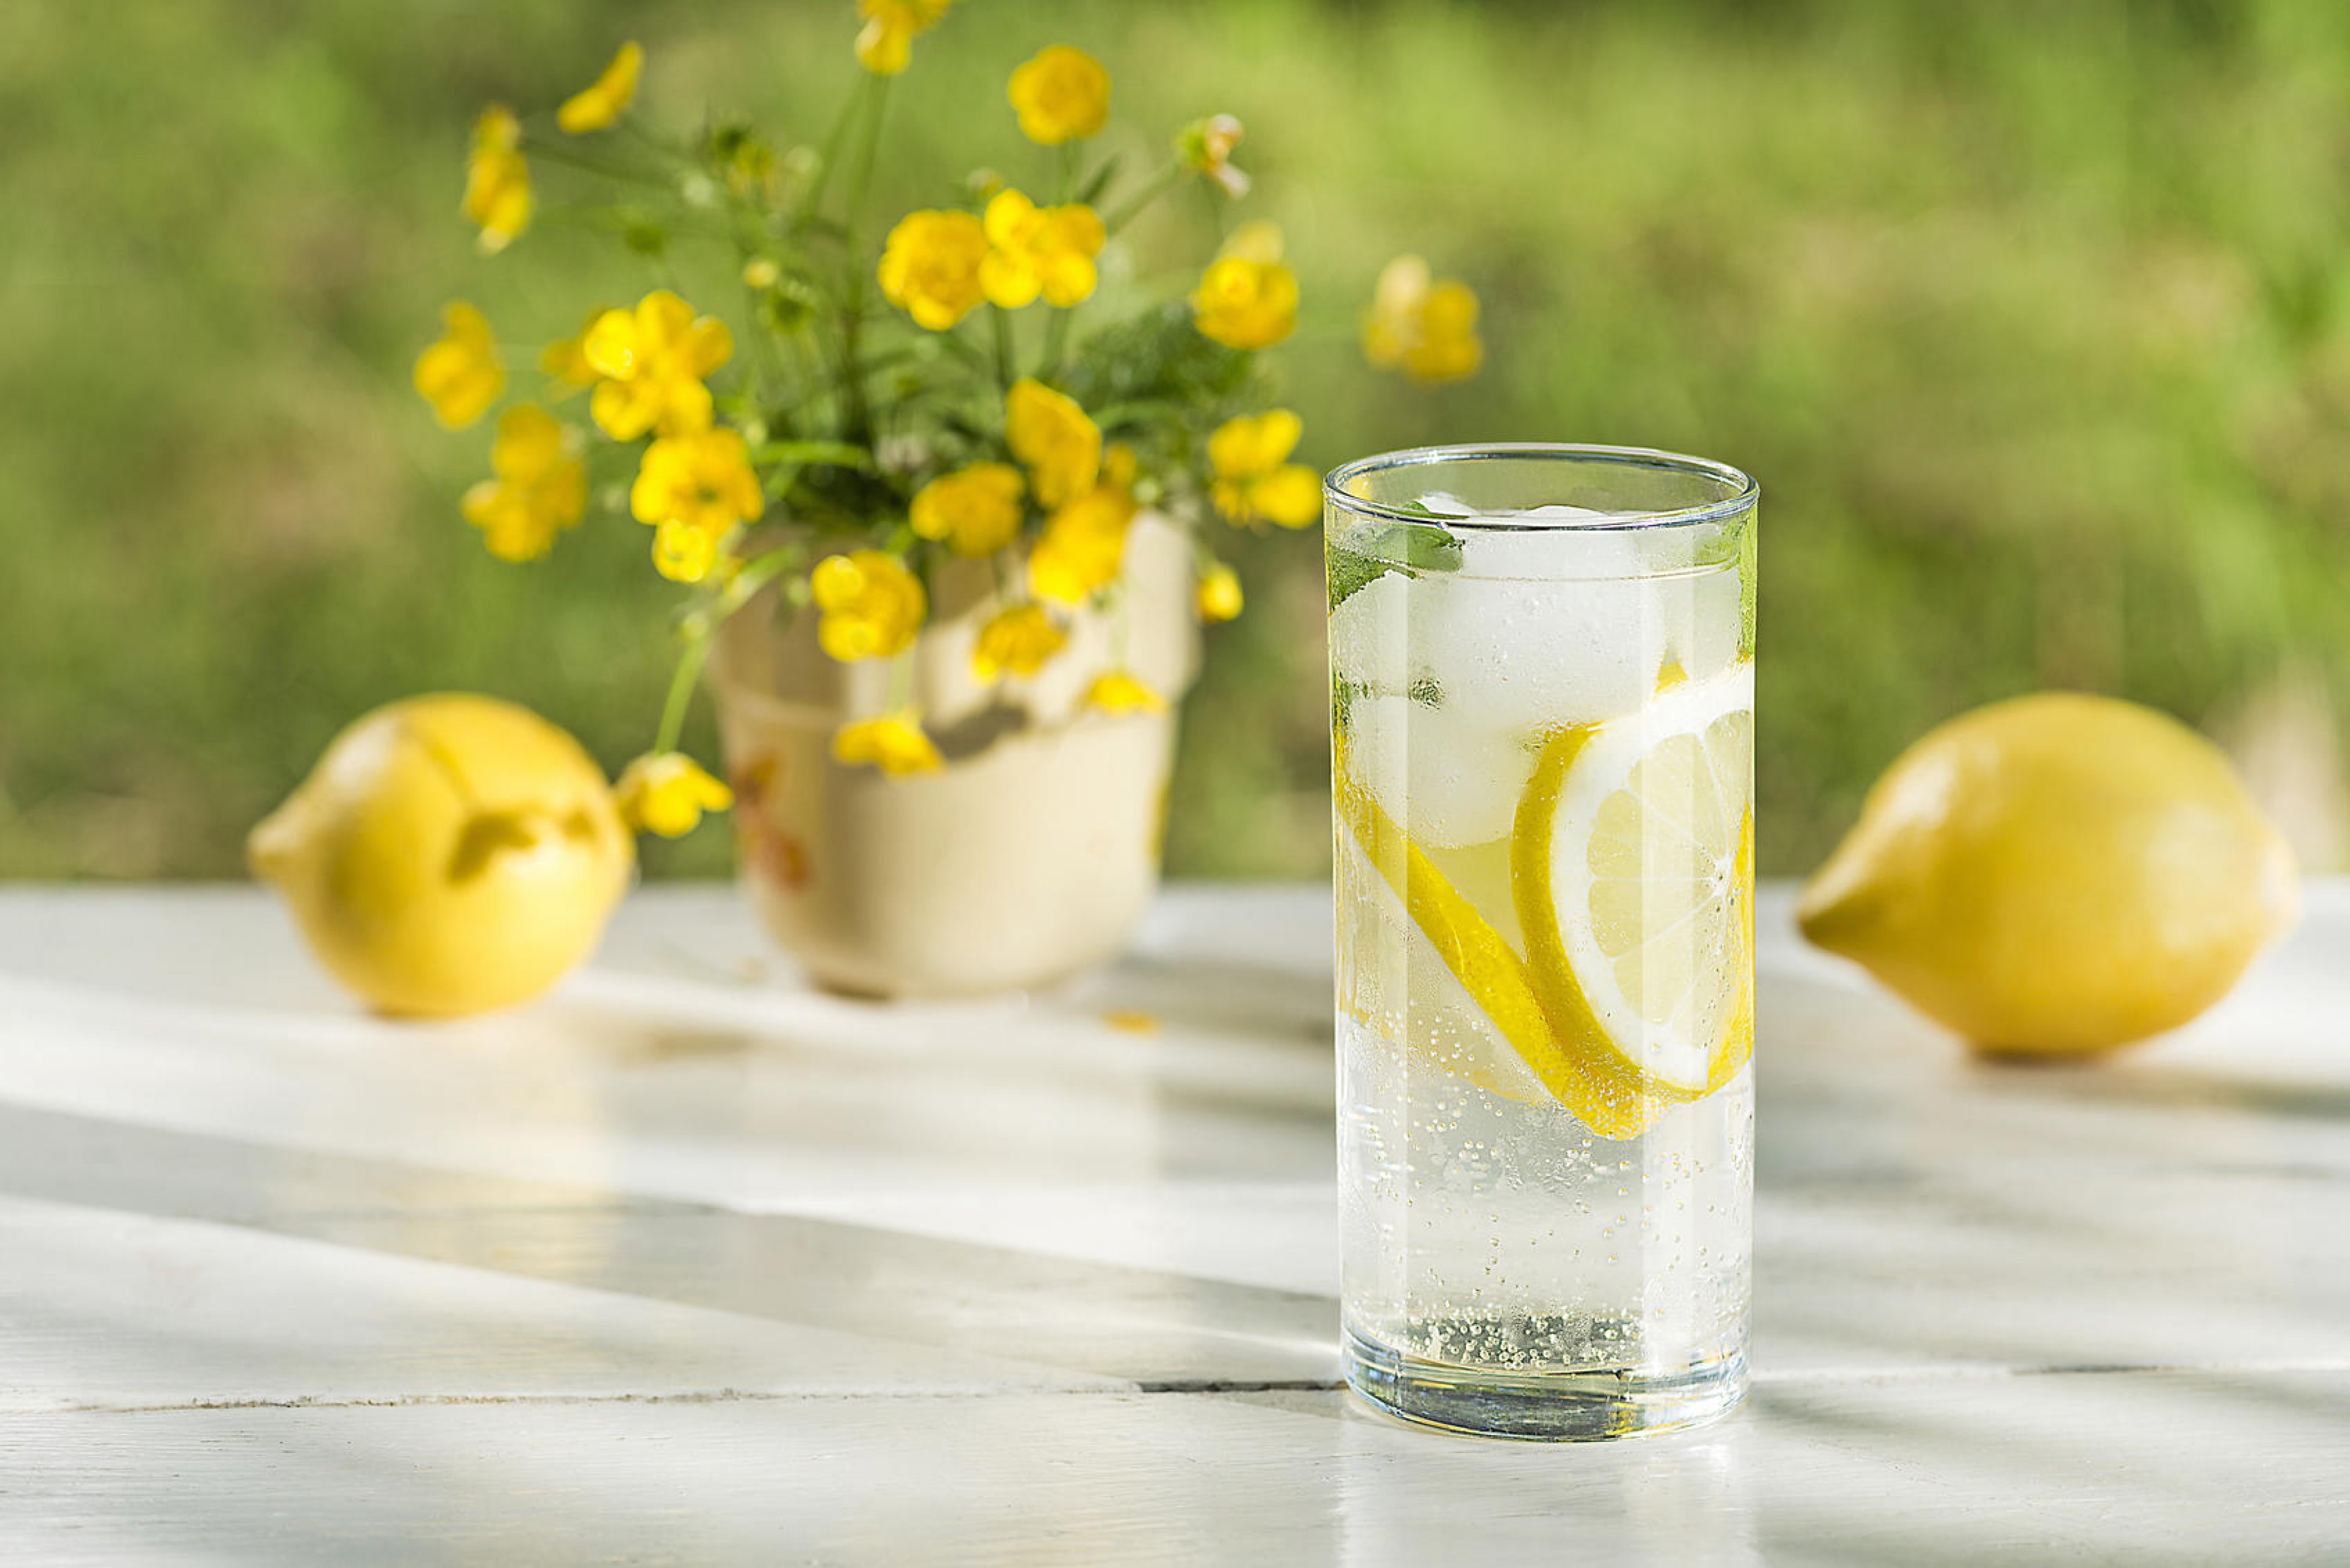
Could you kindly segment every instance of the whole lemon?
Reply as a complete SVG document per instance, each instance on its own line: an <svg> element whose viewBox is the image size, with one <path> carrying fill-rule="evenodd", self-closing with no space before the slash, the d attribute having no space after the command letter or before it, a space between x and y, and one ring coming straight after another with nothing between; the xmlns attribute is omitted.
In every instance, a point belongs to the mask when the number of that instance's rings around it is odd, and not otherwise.
<svg viewBox="0 0 2350 1568"><path fill-rule="evenodd" d="M416 697L375 710L342 731L287 802L254 829L246 846L253 870L281 891L316 955L339 981L388 1013L456 1015L505 1006L536 995L589 953L631 873L634 852L599 768L572 736L518 705L473 694Z"/></svg>
<svg viewBox="0 0 2350 1568"><path fill-rule="evenodd" d="M2103 1052L2184 1023L2223 996L2260 949L2289 926L2298 907L2293 866L2283 839L2259 812L2220 749L2173 719L2135 704L2085 694L2044 693L1991 704L1935 728L1901 755L1870 790L1858 823L1803 891L1796 918L1812 942L1857 961L1910 1002L1989 1053L2057 1055Z"/></svg>

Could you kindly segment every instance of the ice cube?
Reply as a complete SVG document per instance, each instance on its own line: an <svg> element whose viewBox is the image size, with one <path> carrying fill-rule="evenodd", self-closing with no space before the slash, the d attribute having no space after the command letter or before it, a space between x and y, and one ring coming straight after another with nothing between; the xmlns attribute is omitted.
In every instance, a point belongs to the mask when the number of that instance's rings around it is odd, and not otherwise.
<svg viewBox="0 0 2350 1568"><path fill-rule="evenodd" d="M1535 766L1542 735L1523 727L1513 730L1482 722L1472 711L1449 702L1430 703L1394 694L1358 695L1347 707L1343 753L1349 778L1424 847L1447 848L1490 842L1510 834L1519 801Z"/></svg>
<svg viewBox="0 0 2350 1568"><path fill-rule="evenodd" d="M1349 685L1401 694L1411 682L1409 656L1412 641L1408 622L1411 579L1399 573L1386 573L1356 590L1331 612L1328 623L1329 654L1334 679Z"/></svg>
<svg viewBox="0 0 2350 1568"><path fill-rule="evenodd" d="M1474 728L1521 732L1592 722L1635 711L1652 695L1664 655L1665 626L1654 583L1636 578L1500 578L1473 575L1466 569L1456 575L1426 574L1409 585L1408 690L1430 692Z"/></svg>
<svg viewBox="0 0 2350 1568"><path fill-rule="evenodd" d="M1692 680L1709 678L1729 671L1738 657L1742 615L1740 577L1733 569L1663 579L1656 586L1666 621L1666 653Z"/></svg>
<svg viewBox="0 0 2350 1568"><path fill-rule="evenodd" d="M1649 569L1634 532L1620 529L1528 525L1513 526L1511 518L1480 519L1479 525L1455 530L1463 545L1462 573L1474 576L1556 579L1624 578L1647 575ZM1519 515L1533 518L1567 514L1598 518L1613 515L1570 507L1551 507Z"/></svg>

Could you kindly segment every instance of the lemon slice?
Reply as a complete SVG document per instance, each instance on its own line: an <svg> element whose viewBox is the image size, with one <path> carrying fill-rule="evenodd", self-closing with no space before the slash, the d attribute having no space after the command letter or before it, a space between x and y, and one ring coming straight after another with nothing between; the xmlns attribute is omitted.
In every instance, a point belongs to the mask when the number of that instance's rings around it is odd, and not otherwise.
<svg viewBox="0 0 2350 1568"><path fill-rule="evenodd" d="M1451 1032L1426 1029L1449 998L1449 989L1431 973L1373 945L1357 953L1339 981L1343 1000L1352 1016L1385 1033L1399 1033L1406 1046L1431 1057L1433 1064L1507 1097L1528 1101L1526 1076L1601 1137L1621 1139L1638 1134L1662 1106L1611 1054L1589 1047L1595 1025L1559 1029L1523 959L1377 803L1348 783L1342 754L1336 798L1360 858L1341 856L1338 896L1342 911L1372 909L1381 885L1386 898L1400 900L1409 921L1471 1006L1515 1058L1479 1045L1479 1026ZM1400 977L1404 996L1388 993L1382 973Z"/></svg>
<svg viewBox="0 0 2350 1568"><path fill-rule="evenodd" d="M1342 833L1334 867L1339 919L1348 928L1338 950L1337 992L1340 1009L1374 1036L1399 1044L1415 1064L1466 1081L1492 1096L1523 1105L1548 1105L1553 1097L1409 911L1404 901L1371 862L1356 836ZM1479 977L1479 990L1487 996L1516 994L1531 999L1531 982L1513 988L1505 966L1494 961ZM1462 956L1482 946L1473 940L1449 945L1474 973L1481 965ZM1458 914L1447 899L1438 906L1451 912L1435 917L1440 927Z"/></svg>
<svg viewBox="0 0 2350 1568"><path fill-rule="evenodd" d="M1513 890L1526 945L1527 969L1549 1014L1565 1032L1589 1021L1592 1044L1617 1066L1669 1097L1691 1098L1727 1080L1752 1051L1752 666L1742 664L1719 678L1671 686L1635 715L1562 731L1547 743L1520 805L1513 837Z"/></svg>

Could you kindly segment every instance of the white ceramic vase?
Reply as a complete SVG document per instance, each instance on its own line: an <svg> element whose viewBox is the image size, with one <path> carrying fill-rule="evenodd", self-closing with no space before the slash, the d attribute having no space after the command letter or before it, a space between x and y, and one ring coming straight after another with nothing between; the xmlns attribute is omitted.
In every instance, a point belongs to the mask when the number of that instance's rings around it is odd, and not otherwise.
<svg viewBox="0 0 2350 1568"><path fill-rule="evenodd" d="M786 614L771 593L738 612L719 635L711 665L743 877L766 929L818 984L851 993L894 997L975 995L1046 985L1107 960L1121 949L1156 887L1179 698L1195 676L1200 653L1189 539L1166 520L1146 512L1132 524L1118 609L1079 611L1068 644L1034 680L980 686L969 668L978 628L1002 606L988 563L955 559L935 576L931 618L913 649L913 700L946 761L940 771L896 777L834 762L828 748L839 725L890 708L887 660L839 664L818 649L812 613ZM1113 715L1084 710L1082 696L1097 675L1123 666L1169 700L1167 712Z"/></svg>

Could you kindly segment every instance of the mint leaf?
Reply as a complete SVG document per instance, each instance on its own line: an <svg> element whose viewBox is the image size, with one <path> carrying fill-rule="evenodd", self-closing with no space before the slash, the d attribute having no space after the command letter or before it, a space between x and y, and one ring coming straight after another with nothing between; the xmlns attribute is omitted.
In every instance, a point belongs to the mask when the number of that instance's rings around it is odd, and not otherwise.
<svg viewBox="0 0 2350 1568"><path fill-rule="evenodd" d="M1390 524L1375 532L1361 548L1334 545L1328 551L1329 607L1334 609L1369 583L1390 572L1401 572L1408 576L1429 571L1448 572L1459 569L1464 558L1461 541L1440 526L1417 524ZM1412 510L1427 512L1413 503Z"/></svg>

